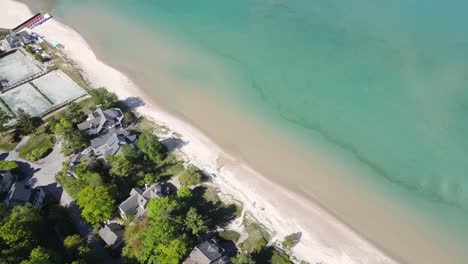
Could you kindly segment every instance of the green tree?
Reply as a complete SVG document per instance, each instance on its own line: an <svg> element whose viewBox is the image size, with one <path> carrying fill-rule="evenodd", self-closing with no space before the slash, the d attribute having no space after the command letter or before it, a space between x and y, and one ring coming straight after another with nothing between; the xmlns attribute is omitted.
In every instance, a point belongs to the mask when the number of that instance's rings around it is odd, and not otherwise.
<svg viewBox="0 0 468 264"><path fill-rule="evenodd" d="M231 259L231 263L234 264L255 264L255 262L252 258L250 254L246 253L239 253L239 254L232 258Z"/></svg>
<svg viewBox="0 0 468 264"><path fill-rule="evenodd" d="M7 255L24 256L28 252L38 245L41 235L43 227L43 218L40 214L38 209L30 205L19 206L15 206L2 222L0 228L0 239L7 245L7 249L1 253Z"/></svg>
<svg viewBox="0 0 468 264"><path fill-rule="evenodd" d="M55 119L52 120L50 124L51 130L56 134L63 135L66 130L72 129L72 125L71 121L66 118L61 118L57 120Z"/></svg>
<svg viewBox="0 0 468 264"><path fill-rule="evenodd" d="M134 148L127 144L123 145L122 145L121 149L124 157L131 162L135 163L139 163L139 157L138 153Z"/></svg>
<svg viewBox="0 0 468 264"><path fill-rule="evenodd" d="M186 227L190 230L193 235L197 236L207 231L208 229L202 216L199 214L195 208L190 208L186 215L185 221L184 222Z"/></svg>
<svg viewBox="0 0 468 264"><path fill-rule="evenodd" d="M14 161L9 161L1 160L0 163L0 171L17 171L19 169L19 165Z"/></svg>
<svg viewBox="0 0 468 264"><path fill-rule="evenodd" d="M181 186L177 192L177 196L179 199L186 200L190 200L192 198L193 194L191 189L187 186Z"/></svg>
<svg viewBox="0 0 468 264"><path fill-rule="evenodd" d="M22 264L51 264L55 263L52 258L49 254L44 248L39 246L39 247L34 248L31 252L28 260L25 260L20 263Z"/></svg>
<svg viewBox="0 0 468 264"><path fill-rule="evenodd" d="M104 88L96 88L98 89L93 89L89 92L92 97L94 102L96 105L100 105L104 108L109 108L116 107L116 106L118 99L116 95L115 94L108 91Z"/></svg>
<svg viewBox="0 0 468 264"><path fill-rule="evenodd" d="M156 199L151 199L147 207L148 218L149 216L151 220L171 219L171 213L178 209L178 205L177 201L169 197L164 197Z"/></svg>
<svg viewBox="0 0 468 264"><path fill-rule="evenodd" d="M143 132L137 141L137 147L144 153L154 162L158 165L161 164L165 157L167 152L167 148L160 142L158 137L157 136L150 133L144 132Z"/></svg>
<svg viewBox="0 0 468 264"><path fill-rule="evenodd" d="M200 183L202 178L201 174L198 168L192 165L189 165L187 169L179 176L179 182L183 185L190 186L195 185Z"/></svg>
<svg viewBox="0 0 468 264"><path fill-rule="evenodd" d="M78 206L82 209L82 215L85 220L92 224L102 222L110 218L114 209L115 201L111 195L106 187L102 186L93 187L89 186L82 189L77 195L77 202Z"/></svg>
<svg viewBox="0 0 468 264"><path fill-rule="evenodd" d="M64 240L64 246L66 251L68 255L71 259L86 259L90 260L94 257L93 253L91 249L81 236L77 234L73 235L71 235L66 237Z"/></svg>
<svg viewBox="0 0 468 264"><path fill-rule="evenodd" d="M301 237L301 233L293 233L285 237L283 242L282 245L287 248L291 248L295 246L298 242L299 243Z"/></svg>
<svg viewBox="0 0 468 264"><path fill-rule="evenodd" d="M154 263L177 264L182 262L180 261L184 258L188 251L187 246L182 240L176 239L166 244L162 244L158 245L156 251L157 255L152 258L150 258L149 263Z"/></svg>
<svg viewBox="0 0 468 264"><path fill-rule="evenodd" d="M63 136L62 149L63 147L65 153L72 153L88 145L88 140L84 132L82 131L77 130L73 129L67 129L63 131Z"/></svg>
<svg viewBox="0 0 468 264"><path fill-rule="evenodd" d="M29 135L27 134L35 133L38 125L39 125L38 119L36 119L33 117L28 113L21 108L18 108L16 115L17 117L17 123L16 125L19 130L22 134Z"/></svg>
<svg viewBox="0 0 468 264"><path fill-rule="evenodd" d="M275 250L271 258L270 263L273 264L289 264L293 263L289 260L289 257L285 254L278 254Z"/></svg>
<svg viewBox="0 0 468 264"><path fill-rule="evenodd" d="M138 257L139 261L143 263L150 263L155 259L151 260L149 259L158 254L158 245L162 244L166 244L175 239L179 235L181 234L181 221L174 216L174 213L179 209L177 201L168 197L164 197L162 198L150 200L147 209L149 221L149 226L143 244L143 252Z"/></svg>
<svg viewBox="0 0 468 264"><path fill-rule="evenodd" d="M109 156L108 158L112 165L109 171L110 174L114 176L127 177L128 177L134 167L134 164L133 164L122 155L117 155L119 156Z"/></svg>
<svg viewBox="0 0 468 264"><path fill-rule="evenodd" d="M158 178L157 174L153 173L147 173L146 175L145 173L144 182L147 183L151 183L155 182Z"/></svg>
<svg viewBox="0 0 468 264"><path fill-rule="evenodd" d="M8 112L3 110L0 107L0 135L3 136L3 132L5 132L8 128L8 126L7 125L12 118L12 117Z"/></svg>
<svg viewBox="0 0 468 264"><path fill-rule="evenodd" d="M149 226L149 222L148 218L144 218L140 220L138 219L132 222L125 228L124 235L125 246L122 251L122 256L129 262L132 260L138 260L139 256L140 256L144 249L144 243L147 233Z"/></svg>
<svg viewBox="0 0 468 264"><path fill-rule="evenodd" d="M83 112L81 111L81 107L75 102L71 102L73 103L69 104L66 110L65 115L65 119L69 120L72 124L76 124L82 122L85 116Z"/></svg>
<svg viewBox="0 0 468 264"><path fill-rule="evenodd" d="M124 122L128 125L132 124L137 119L134 113L130 111L125 113L124 114Z"/></svg>

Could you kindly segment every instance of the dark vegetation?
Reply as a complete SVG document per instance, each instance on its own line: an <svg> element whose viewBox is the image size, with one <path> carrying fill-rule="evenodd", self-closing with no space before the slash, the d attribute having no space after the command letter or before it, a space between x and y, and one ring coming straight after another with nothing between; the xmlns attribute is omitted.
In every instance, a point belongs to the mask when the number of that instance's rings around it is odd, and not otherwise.
<svg viewBox="0 0 468 264"><path fill-rule="evenodd" d="M98 261L84 240L79 237L76 233L75 227L70 223L70 217L66 209L57 205L53 204L40 211L35 207L28 205L17 206L8 211L3 204L0 204L0 252L2 263L29 263L33 264L40 263L70 263L74 261L81 263L91 263ZM73 247L69 242L71 236L77 239Z"/></svg>

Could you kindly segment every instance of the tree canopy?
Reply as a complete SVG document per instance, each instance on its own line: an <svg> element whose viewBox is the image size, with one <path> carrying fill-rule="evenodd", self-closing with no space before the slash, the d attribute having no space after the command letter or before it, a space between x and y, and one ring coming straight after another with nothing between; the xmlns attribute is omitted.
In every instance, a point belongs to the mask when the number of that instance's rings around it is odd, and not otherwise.
<svg viewBox="0 0 468 264"><path fill-rule="evenodd" d="M239 253L239 254L232 258L231 259L231 263L234 264L255 264L255 262L250 255L251 254L245 253Z"/></svg>
<svg viewBox="0 0 468 264"><path fill-rule="evenodd" d="M3 136L3 132L5 132L8 128L7 124L8 124L10 120L12 120L13 117L6 111L0 108L0 135Z"/></svg>
<svg viewBox="0 0 468 264"><path fill-rule="evenodd" d="M109 191L106 187L102 186L93 187L91 186L87 186L80 191L77 195L77 202L78 206L82 209L82 215L85 220L92 224L102 222L110 218L114 210L115 202L114 198L110 195Z"/></svg>
<svg viewBox="0 0 468 264"><path fill-rule="evenodd" d="M164 160L167 150L165 146L160 142L158 137L157 136L150 133L144 132L139 136L139 138L137 141L137 147L151 159L157 165L158 165Z"/></svg>
<svg viewBox="0 0 468 264"><path fill-rule="evenodd" d="M129 175L132 171L135 165L129 161L126 157L122 155L117 155L119 156L109 156L108 159L111 163L111 167L109 171L110 174L114 176L126 177L130 176Z"/></svg>
<svg viewBox="0 0 468 264"><path fill-rule="evenodd" d="M7 246L2 251L2 255L19 255L19 256L27 254L35 245L37 245L40 239L43 226L43 219L37 208L29 205L23 206L15 206L7 216L2 220L0 228L0 240Z"/></svg>
<svg viewBox="0 0 468 264"><path fill-rule="evenodd" d="M184 223L186 227L190 230L193 235L197 236L207 231L208 229L203 219L202 215L199 214L195 208L190 208L186 215L186 217Z"/></svg>
<svg viewBox="0 0 468 264"><path fill-rule="evenodd" d="M18 108L16 115L17 124L16 125L19 130L21 133L26 135L28 134L35 133L38 122L28 113L21 108Z"/></svg>
<svg viewBox="0 0 468 264"><path fill-rule="evenodd" d="M192 165L189 165L187 169L179 176L179 181L182 185L191 186L195 185L200 183L202 178L201 174L198 168Z"/></svg>
<svg viewBox="0 0 468 264"><path fill-rule="evenodd" d="M22 261L21 264L51 264L55 263L49 253L44 248L39 246L39 247L33 249L30 254L29 259L27 260Z"/></svg>
<svg viewBox="0 0 468 264"><path fill-rule="evenodd" d="M116 107L116 104L118 100L117 96L115 94L108 91L104 88L96 88L98 89L93 89L89 91L90 95L92 96L93 100L96 105L100 105L104 108L109 108Z"/></svg>
<svg viewBox="0 0 468 264"><path fill-rule="evenodd" d="M1 160L0 163L0 171L15 171L19 169L19 165L14 161L9 161Z"/></svg>

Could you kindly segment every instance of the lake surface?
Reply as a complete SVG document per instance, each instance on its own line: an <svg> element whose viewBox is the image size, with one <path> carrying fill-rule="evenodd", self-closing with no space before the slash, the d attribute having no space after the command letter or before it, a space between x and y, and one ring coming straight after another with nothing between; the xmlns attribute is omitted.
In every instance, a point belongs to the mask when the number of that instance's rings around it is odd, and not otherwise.
<svg viewBox="0 0 468 264"><path fill-rule="evenodd" d="M468 2L459 0L437 1L431 0L381 1L359 0L352 1L324 0L204 0L192 1L170 0L103 0L97 1L75 0L40 1L42 7L51 8L59 19L79 30L103 59L127 74L166 108L190 121L227 149L272 179L317 201L363 235L402 260L413 262L419 258L397 246L400 234L385 234L384 229L405 233L410 241L432 243L443 253L461 255L456 261L464 262L468 220L468 18ZM308 173L309 167L317 164L349 173L331 173L330 177Z"/></svg>

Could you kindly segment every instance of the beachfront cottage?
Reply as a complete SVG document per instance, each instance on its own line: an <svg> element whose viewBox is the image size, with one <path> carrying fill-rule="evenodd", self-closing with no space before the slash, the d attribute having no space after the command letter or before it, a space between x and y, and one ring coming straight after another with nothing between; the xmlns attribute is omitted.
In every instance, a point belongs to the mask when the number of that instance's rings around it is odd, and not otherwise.
<svg viewBox="0 0 468 264"><path fill-rule="evenodd" d="M36 41L37 41L37 35L33 34L31 34L31 32L27 30L24 30L11 34L6 37L6 41L7 41L11 48L15 48L32 43Z"/></svg>
<svg viewBox="0 0 468 264"><path fill-rule="evenodd" d="M15 179L11 172L7 171L5 172L1 172L0 175L0 193L4 193L8 191L11 187Z"/></svg>
<svg viewBox="0 0 468 264"><path fill-rule="evenodd" d="M92 150L96 156L105 158L110 155L110 156L114 156L122 154L121 145L129 144L133 148L135 143L137 139L137 135L133 131L111 128L108 132L102 135L91 140L90 145L91 143Z"/></svg>
<svg viewBox="0 0 468 264"><path fill-rule="evenodd" d="M100 107L102 106L98 106L95 112L89 114L85 121L77 125L78 129L85 132L89 135L97 135L105 133L111 128L117 127L121 127L121 123L123 119L123 113L119 108L115 108L104 110Z"/></svg>
<svg viewBox="0 0 468 264"><path fill-rule="evenodd" d="M113 249L115 249L122 245L124 241L123 239L124 231L121 226L115 223L110 223L112 224L107 224L102 228L99 231L99 235L107 245Z"/></svg>
<svg viewBox="0 0 468 264"><path fill-rule="evenodd" d="M146 206L150 199L163 197L169 195L169 187L158 183L154 183L150 185L147 185L144 191L140 188L137 187L132 189L129 197L118 206L119 212L123 219L127 219L127 216L132 215L138 217L143 216L146 212Z"/></svg>
<svg viewBox="0 0 468 264"><path fill-rule="evenodd" d="M44 197L45 199L45 193L43 189L39 187L37 188L33 188L24 182L15 182L11 187L9 191L5 200L6 207L15 207L13 206L29 203L40 208L42 208Z"/></svg>
<svg viewBox="0 0 468 264"><path fill-rule="evenodd" d="M182 263L187 264L225 264L229 263L229 259L225 254L225 250L213 240L209 240L202 243L196 246L192 251L187 259Z"/></svg>

